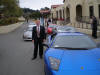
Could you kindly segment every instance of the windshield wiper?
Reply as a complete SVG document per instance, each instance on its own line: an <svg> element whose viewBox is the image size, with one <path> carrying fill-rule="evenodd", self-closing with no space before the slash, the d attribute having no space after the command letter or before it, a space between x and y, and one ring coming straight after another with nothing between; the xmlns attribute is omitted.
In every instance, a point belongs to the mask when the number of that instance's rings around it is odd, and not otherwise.
<svg viewBox="0 0 100 75"><path fill-rule="evenodd" d="M59 49L63 49L74 50L88 50L88 48L77 48L65 47L53 47Z"/></svg>

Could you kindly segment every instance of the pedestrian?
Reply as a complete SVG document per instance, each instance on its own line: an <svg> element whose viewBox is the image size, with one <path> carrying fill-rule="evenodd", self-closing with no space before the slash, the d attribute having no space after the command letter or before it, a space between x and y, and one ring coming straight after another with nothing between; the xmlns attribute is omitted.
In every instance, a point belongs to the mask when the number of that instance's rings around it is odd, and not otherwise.
<svg viewBox="0 0 100 75"><path fill-rule="evenodd" d="M49 25L51 23L51 19L49 17L48 22Z"/></svg>
<svg viewBox="0 0 100 75"><path fill-rule="evenodd" d="M97 20L95 16L92 16L92 25L91 23L92 29L92 36L95 40L97 37Z"/></svg>
<svg viewBox="0 0 100 75"><path fill-rule="evenodd" d="M39 55L42 60L43 54L43 45L42 45L44 41L45 43L46 37L46 35L44 26L40 26L40 21L38 20L36 21L36 25L37 26L33 27L32 34L32 42L34 42L34 51L32 60L36 59L37 58L38 48L39 46Z"/></svg>

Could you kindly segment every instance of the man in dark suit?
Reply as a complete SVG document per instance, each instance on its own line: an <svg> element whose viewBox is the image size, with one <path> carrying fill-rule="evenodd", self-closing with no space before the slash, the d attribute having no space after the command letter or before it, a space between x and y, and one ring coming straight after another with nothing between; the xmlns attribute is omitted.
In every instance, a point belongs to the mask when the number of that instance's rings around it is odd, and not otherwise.
<svg viewBox="0 0 100 75"><path fill-rule="evenodd" d="M46 38L46 35L44 26L40 26L40 21L38 20L37 19L36 24L38 26L33 27L32 34L32 42L34 42L34 52L32 60L36 59L37 57L38 49L38 45L39 47L39 55L42 60L43 52L43 45L42 45Z"/></svg>
<svg viewBox="0 0 100 75"><path fill-rule="evenodd" d="M92 36L95 40L97 37L97 20L95 16L92 16Z"/></svg>

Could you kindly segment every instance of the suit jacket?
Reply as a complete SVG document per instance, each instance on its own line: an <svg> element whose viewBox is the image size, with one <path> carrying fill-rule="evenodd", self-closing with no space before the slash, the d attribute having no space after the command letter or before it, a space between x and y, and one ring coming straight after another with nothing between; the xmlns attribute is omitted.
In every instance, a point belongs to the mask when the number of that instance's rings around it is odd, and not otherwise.
<svg viewBox="0 0 100 75"><path fill-rule="evenodd" d="M41 40L46 39L46 35L44 26L40 26L40 37L39 37ZM37 27L35 27L37 26L33 27L32 34L32 40L36 40L38 38L37 35Z"/></svg>
<svg viewBox="0 0 100 75"><path fill-rule="evenodd" d="M94 18L92 24L92 29L97 30L97 20L98 19Z"/></svg>

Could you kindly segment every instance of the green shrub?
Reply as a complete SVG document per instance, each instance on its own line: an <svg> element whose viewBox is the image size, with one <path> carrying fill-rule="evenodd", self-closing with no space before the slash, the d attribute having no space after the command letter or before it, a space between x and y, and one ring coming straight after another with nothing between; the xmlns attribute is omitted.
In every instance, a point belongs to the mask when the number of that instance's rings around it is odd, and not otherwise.
<svg viewBox="0 0 100 75"><path fill-rule="evenodd" d="M0 19L0 25L7 25L11 24L16 23L18 22L18 18L14 17L8 17L10 18L6 18Z"/></svg>

